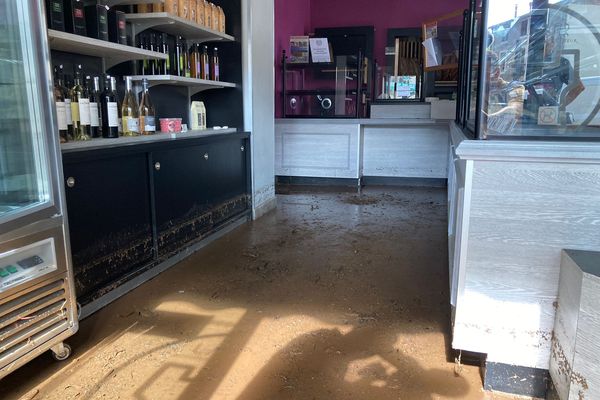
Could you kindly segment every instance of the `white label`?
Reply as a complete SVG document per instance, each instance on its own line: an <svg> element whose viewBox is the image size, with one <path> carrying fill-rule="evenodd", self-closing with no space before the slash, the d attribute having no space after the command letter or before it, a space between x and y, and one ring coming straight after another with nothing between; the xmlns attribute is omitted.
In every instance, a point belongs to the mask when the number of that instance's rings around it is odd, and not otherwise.
<svg viewBox="0 0 600 400"><path fill-rule="evenodd" d="M156 130L155 117L153 116L148 116L144 117L144 131L149 132L155 132Z"/></svg>
<svg viewBox="0 0 600 400"><path fill-rule="evenodd" d="M70 99L66 99L65 101L66 115L66 120L68 125L72 125L72 118L71 105L71 101Z"/></svg>
<svg viewBox="0 0 600 400"><path fill-rule="evenodd" d="M126 123L127 121L127 127L128 131L135 132L139 132L139 122L138 118L136 118L128 117Z"/></svg>
<svg viewBox="0 0 600 400"><path fill-rule="evenodd" d="M57 117L58 127L59 131L63 131L67 130L67 113L66 106L65 102L56 102Z"/></svg>
<svg viewBox="0 0 600 400"><path fill-rule="evenodd" d="M538 110L538 125L559 125L559 106L540 106Z"/></svg>
<svg viewBox="0 0 600 400"><path fill-rule="evenodd" d="M90 125L91 121L90 120L90 104L89 99L81 98L79 100L79 112L80 122L82 126Z"/></svg>
<svg viewBox="0 0 600 400"><path fill-rule="evenodd" d="M93 127L99 127L100 125L98 107L98 103L92 102L89 103L90 107L90 125Z"/></svg>
<svg viewBox="0 0 600 400"><path fill-rule="evenodd" d="M108 120L108 126L111 127L117 127L121 125L119 125L118 110L118 106L116 102L108 102L107 104Z"/></svg>

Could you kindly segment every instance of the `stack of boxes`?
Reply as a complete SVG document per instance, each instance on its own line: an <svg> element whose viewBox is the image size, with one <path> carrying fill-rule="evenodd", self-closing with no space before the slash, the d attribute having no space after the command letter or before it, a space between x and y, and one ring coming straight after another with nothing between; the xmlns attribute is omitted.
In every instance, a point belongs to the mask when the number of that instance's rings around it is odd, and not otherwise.
<svg viewBox="0 0 600 400"><path fill-rule="evenodd" d="M127 45L125 13L117 10L110 9L106 6L102 5L85 5L83 0L46 0L48 29L52 29L112 42Z"/></svg>
<svg viewBox="0 0 600 400"><path fill-rule="evenodd" d="M126 22L124 12L100 4L86 5L84 0L46 0L48 28L116 43L127 45ZM164 3L144 4L137 5L137 13L165 12L183 18L206 28L220 32L225 33L226 17L223 8L205 0L165 0Z"/></svg>

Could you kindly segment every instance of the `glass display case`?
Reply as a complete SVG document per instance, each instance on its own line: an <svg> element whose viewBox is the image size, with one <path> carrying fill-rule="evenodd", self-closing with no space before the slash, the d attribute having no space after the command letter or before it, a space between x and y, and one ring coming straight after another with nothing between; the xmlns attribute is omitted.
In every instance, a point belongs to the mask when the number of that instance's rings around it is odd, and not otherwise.
<svg viewBox="0 0 600 400"><path fill-rule="evenodd" d="M421 37L418 35L412 35L402 32L405 34L395 36L390 44L394 45L386 49L387 65L381 66L376 64L375 89L375 100L380 103L389 100L416 101L422 101L423 74Z"/></svg>
<svg viewBox="0 0 600 400"><path fill-rule="evenodd" d="M459 106L457 112L457 122L474 138L486 139L523 137L532 138L596 140L600 139L600 24L600 2L585 0L472 0L469 11L465 13L459 75L465 84L459 92Z"/></svg>
<svg viewBox="0 0 600 400"><path fill-rule="evenodd" d="M283 55L283 101L284 117L289 118L362 118L367 116L369 62L359 53L355 55L342 55L334 56L331 63L290 63L284 50Z"/></svg>

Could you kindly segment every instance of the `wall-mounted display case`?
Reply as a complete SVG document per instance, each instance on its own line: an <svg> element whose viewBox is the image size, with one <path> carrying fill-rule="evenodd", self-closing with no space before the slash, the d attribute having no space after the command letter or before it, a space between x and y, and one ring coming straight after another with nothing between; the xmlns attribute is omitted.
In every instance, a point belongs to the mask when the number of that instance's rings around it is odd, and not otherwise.
<svg viewBox="0 0 600 400"><path fill-rule="evenodd" d="M367 116L369 70L368 63L361 53L354 55L334 55L331 63L289 63L284 50L283 55L283 101L284 117L289 118L362 118Z"/></svg>
<svg viewBox="0 0 600 400"><path fill-rule="evenodd" d="M457 121L471 137L482 139L526 137L531 138L596 140L600 138L600 33L600 3L583 0L517 0L510 2L502 0L472 0L470 8L464 15L460 76L465 85L460 89Z"/></svg>

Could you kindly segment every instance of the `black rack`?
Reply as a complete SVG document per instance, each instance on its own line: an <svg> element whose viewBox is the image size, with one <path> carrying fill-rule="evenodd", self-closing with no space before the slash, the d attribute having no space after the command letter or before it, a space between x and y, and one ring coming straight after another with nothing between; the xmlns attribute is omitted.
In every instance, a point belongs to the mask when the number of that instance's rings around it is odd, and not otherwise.
<svg viewBox="0 0 600 400"><path fill-rule="evenodd" d="M370 76L365 79L365 68L369 68L361 52L355 55L346 55L351 60L340 66L337 62L325 63L289 63L285 49L282 54L283 83L282 102L284 113L284 118L363 118L367 117L371 94L369 82ZM345 82L351 82L355 84L347 85L343 88L310 88L290 89L288 83L288 71L299 71L317 76L324 81L329 81L329 86L336 86L336 75L332 79L331 74L337 74L344 69ZM342 91L344 95L344 113L335 112L340 109L334 97L338 97ZM311 80L310 84L316 84Z"/></svg>

